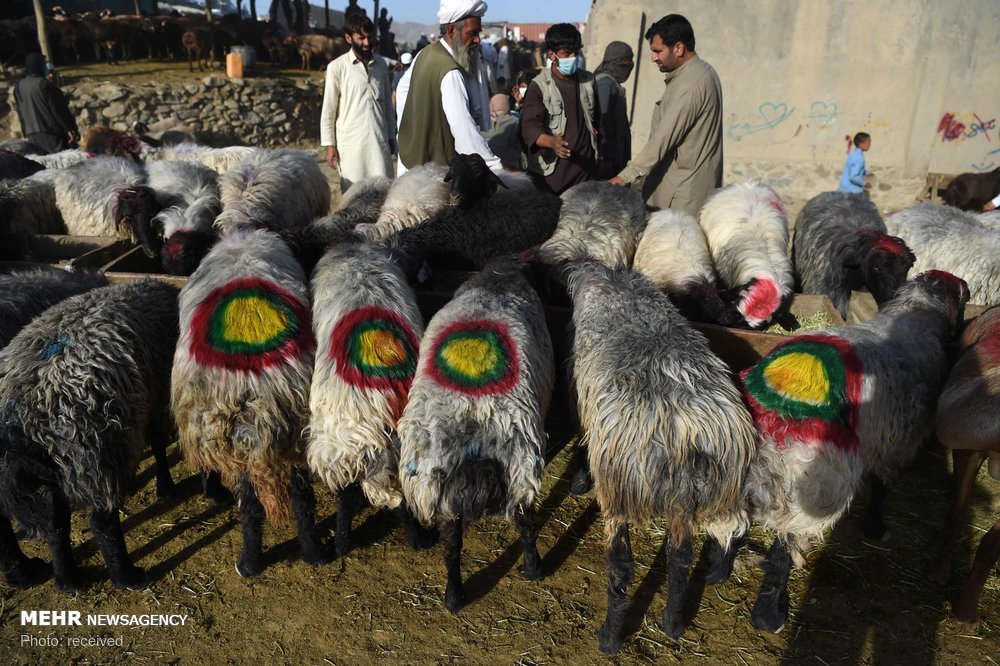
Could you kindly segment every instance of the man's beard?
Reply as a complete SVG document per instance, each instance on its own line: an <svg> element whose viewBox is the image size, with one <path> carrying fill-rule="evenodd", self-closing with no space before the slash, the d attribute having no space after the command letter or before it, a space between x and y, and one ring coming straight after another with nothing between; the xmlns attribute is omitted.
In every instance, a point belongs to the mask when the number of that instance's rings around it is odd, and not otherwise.
<svg viewBox="0 0 1000 666"><path fill-rule="evenodd" d="M456 36L455 42L447 41L454 54L454 59L459 66L467 72L471 72L472 62L472 56L473 50L477 47L469 47L465 46L460 37Z"/></svg>
<svg viewBox="0 0 1000 666"><path fill-rule="evenodd" d="M351 47L354 54L358 59L363 60L368 60L371 58L373 50L370 46L366 49L364 49L352 41L351 42Z"/></svg>

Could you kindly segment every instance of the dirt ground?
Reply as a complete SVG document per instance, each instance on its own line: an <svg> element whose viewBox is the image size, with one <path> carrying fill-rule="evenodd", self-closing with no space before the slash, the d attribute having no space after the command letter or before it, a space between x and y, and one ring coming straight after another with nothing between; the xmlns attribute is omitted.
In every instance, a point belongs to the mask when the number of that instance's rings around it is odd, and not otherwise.
<svg viewBox="0 0 1000 666"><path fill-rule="evenodd" d="M689 615L697 613L680 641L669 640L659 626L665 603L664 531L661 525L633 526L636 573L627 639L620 657L608 658L597 650L596 634L606 610L602 523L593 496L569 495L573 446L556 401L551 421L549 458L538 508L544 523L538 540L546 578L536 583L523 578L516 530L496 518L474 524L466 536L462 563L470 604L455 616L443 608L445 574L440 545L424 552L411 552L391 516L368 509L355 519L355 549L344 559L313 568L298 560L293 529L265 529L269 567L256 579L240 579L233 567L242 542L235 508L217 506L200 495L198 480L170 447L177 495L166 501L156 501L151 457L144 460L123 520L128 547L138 565L147 568L153 581L143 592L119 591L110 583L84 511L74 514L72 541L88 585L75 595L56 592L52 579L25 592L0 584L0 654L10 664L237 664L257 662L299 664L631 664L687 662L713 664L904 664L908 666L1000 663L1000 578L995 570L980 602L985 621L972 634L948 618L980 538L1000 514L1000 484L981 471L949 584L940 587L925 580L925 569L936 550L950 495L949 459L943 452L926 448L894 487L885 506L891 540L869 544L859 535L864 496L790 581L790 623L776 636L753 629L748 618L761 577L759 563L770 537L754 530L729 583L704 587L704 566L694 567ZM77 610L84 614L186 614L184 627L23 627L21 610ZM185 63L136 62L115 69L91 65L61 69L66 85L88 78L125 82L190 77ZM336 503L328 489L317 484L317 516L324 538L332 536ZM124 647L68 647L68 638L120 637ZM21 541L30 556L50 557L43 542ZM54 646L27 645L29 638L54 640ZM306 76L286 69L284 75Z"/></svg>

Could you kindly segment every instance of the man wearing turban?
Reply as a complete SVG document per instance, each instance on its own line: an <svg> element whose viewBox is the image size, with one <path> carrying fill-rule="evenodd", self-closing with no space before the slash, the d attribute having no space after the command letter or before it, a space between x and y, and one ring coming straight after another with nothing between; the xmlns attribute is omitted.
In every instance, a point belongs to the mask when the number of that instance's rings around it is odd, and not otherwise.
<svg viewBox="0 0 1000 666"><path fill-rule="evenodd" d="M481 155L492 170L502 170L501 162L493 153L480 132L491 128L489 109L489 92L479 54L481 19L488 6L480 0L442 0L437 14L442 38L421 51L397 87L397 102L400 118L398 142L399 156L398 176L409 169L428 162L448 165L456 153Z"/></svg>

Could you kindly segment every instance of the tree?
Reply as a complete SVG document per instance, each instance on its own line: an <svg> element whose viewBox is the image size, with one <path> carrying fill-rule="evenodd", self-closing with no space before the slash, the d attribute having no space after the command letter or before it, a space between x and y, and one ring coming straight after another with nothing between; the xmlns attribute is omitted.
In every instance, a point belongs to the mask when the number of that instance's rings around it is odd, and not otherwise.
<svg viewBox="0 0 1000 666"><path fill-rule="evenodd" d="M206 19L210 25L213 19L212 16L212 0L205 0Z"/></svg>
<svg viewBox="0 0 1000 666"><path fill-rule="evenodd" d="M250 12L251 17L252 21L257 22L256 0L249 0Z"/></svg>
<svg viewBox="0 0 1000 666"><path fill-rule="evenodd" d="M35 14L37 26L38 40L43 56L48 63L52 61L50 48L46 31L46 19L41 4L41 0L33 0Z"/></svg>

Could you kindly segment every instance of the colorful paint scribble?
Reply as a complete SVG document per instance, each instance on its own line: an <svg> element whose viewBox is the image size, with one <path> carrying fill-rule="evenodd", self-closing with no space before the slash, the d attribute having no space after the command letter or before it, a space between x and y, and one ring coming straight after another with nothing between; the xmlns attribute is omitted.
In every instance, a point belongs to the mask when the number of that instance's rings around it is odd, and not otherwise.
<svg viewBox="0 0 1000 666"><path fill-rule="evenodd" d="M430 346L431 360L427 371L433 379L446 388L469 395L476 396L504 393L510 390L517 382L519 361L516 347L505 323L493 320L477 320L453 323L440 333Z"/></svg>
<svg viewBox="0 0 1000 666"><path fill-rule="evenodd" d="M996 129L996 119L983 120L977 113L958 114L949 112L943 115L939 122L937 133L941 135L941 142L951 142L969 139L982 135L987 142L991 142L990 130Z"/></svg>
<svg viewBox="0 0 1000 666"><path fill-rule="evenodd" d="M258 278L241 278L215 289L197 308L192 320L191 354L199 363L208 366L256 373L312 350L313 344L309 310L299 299L274 283Z"/></svg>
<svg viewBox="0 0 1000 666"><path fill-rule="evenodd" d="M408 391L416 368L419 340L409 325L399 314L378 306L367 306L348 313L335 325L331 334L330 355L335 362L337 375L350 385L366 389L390 391Z"/></svg>
<svg viewBox="0 0 1000 666"><path fill-rule="evenodd" d="M858 447L857 427L859 419L862 373L861 363L850 344L842 338L818 335L800 335L779 345L766 358L741 374L745 391L756 423L761 433L774 440L780 448L790 440L814 444L832 441L840 450L853 451Z"/></svg>

